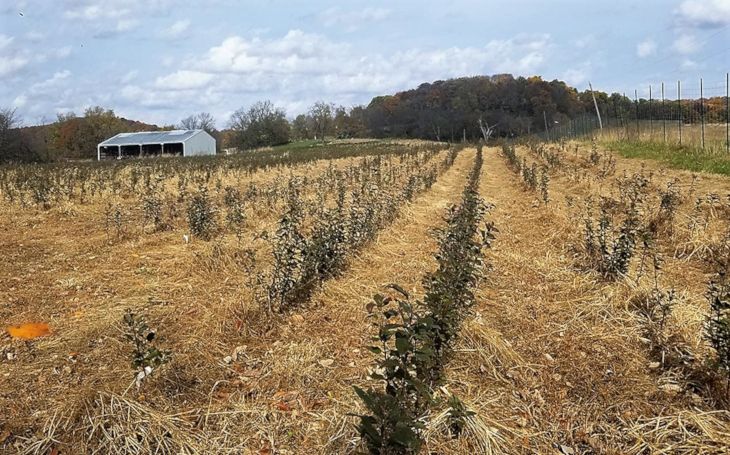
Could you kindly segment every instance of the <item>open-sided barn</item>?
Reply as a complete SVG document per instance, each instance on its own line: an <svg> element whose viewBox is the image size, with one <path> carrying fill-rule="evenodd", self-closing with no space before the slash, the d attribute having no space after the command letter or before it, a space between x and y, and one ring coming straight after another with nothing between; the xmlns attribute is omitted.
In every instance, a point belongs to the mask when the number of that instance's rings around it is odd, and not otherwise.
<svg viewBox="0 0 730 455"><path fill-rule="evenodd" d="M134 157L167 155L180 156L191 156L214 155L216 151L216 140L204 130L199 130L181 130L165 131L121 133L98 144L98 160L111 159L118 159Z"/></svg>

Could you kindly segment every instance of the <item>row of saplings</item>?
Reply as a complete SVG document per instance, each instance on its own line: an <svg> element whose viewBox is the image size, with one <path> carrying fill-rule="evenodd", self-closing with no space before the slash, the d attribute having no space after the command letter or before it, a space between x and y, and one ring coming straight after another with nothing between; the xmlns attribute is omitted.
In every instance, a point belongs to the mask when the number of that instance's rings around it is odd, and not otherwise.
<svg viewBox="0 0 730 455"><path fill-rule="evenodd" d="M254 273L252 262L249 275L256 277L255 287L263 290L265 295L258 297L268 312L284 312L308 300L314 290L324 281L336 275L343 270L349 257L373 240L379 231L391 223L397 216L402 203L411 201L417 194L430 188L436 181L438 175L452 166L458 153L453 149L441 162L431 167L423 166L408 177L400 187L385 189L377 180L363 181L361 186L354 188L348 196L344 185L338 185L334 205L329 207L321 200L317 205L313 227L305 234L303 206L297 186L290 187L286 209L271 240L274 266L266 273Z"/></svg>
<svg viewBox="0 0 730 455"><path fill-rule="evenodd" d="M526 158L519 159L514 144L504 144L502 149L504 157L507 159L509 167L517 174L521 176L526 187L531 190L539 193L542 200L545 204L549 202L549 193L548 189L549 181L549 176L547 167L543 166L540 169L535 161L529 166Z"/></svg>
<svg viewBox="0 0 730 455"><path fill-rule="evenodd" d="M672 235L677 210L681 202L681 195L674 181L659 191L658 206L652 210L646 202L651 180L642 172L617 179L619 198L601 197L597 204L591 199L587 201L583 224L582 266L597 272L607 281L615 281L628 277L633 259L639 257L636 282L649 270L653 270L652 289L632 300L629 305L642 319L645 333L656 368L674 370L687 380L691 388L702 391L720 407L730 406L730 282L727 275L730 270L730 235L713 251L712 258L714 276L709 283L707 295L710 312L702 333L714 353L704 364L699 364L686 342L679 333L667 333L667 322L678 299L674 289L661 289L658 278L663 260L657 250L657 242L662 235Z"/></svg>
<svg viewBox="0 0 730 455"><path fill-rule="evenodd" d="M282 149L263 153L244 153L227 156L214 156L162 159L126 160L110 162L59 162L47 164L9 164L0 166L0 198L23 207L34 206L46 210L65 201L74 201L83 205L98 197L117 196L123 198L136 198L150 179L170 180L176 177L182 181L209 181L214 174L220 177L246 177L260 169L273 169L283 167L292 167L315 161L367 156L386 156L422 153L432 147L428 144L418 145L402 145L394 143L374 143L370 144L331 144L300 150L295 153Z"/></svg>
<svg viewBox="0 0 730 455"><path fill-rule="evenodd" d="M291 179L287 189L287 205L279 221L276 232L271 235L273 262L271 269L265 272L255 270L255 260L250 256L246 265L247 275L255 280L254 287L263 294L259 301L270 313L287 311L307 301L313 291L326 280L342 272L347 264L348 257L373 240L379 231L395 219L402 203L410 201L419 193L428 189L435 183L437 176L450 168L458 155L458 150L452 149L441 162L426 166L436 154L426 154L420 166L408 167L412 174L400 185L385 192L381 186L393 185L393 181L369 176L360 178L360 186L353 188L347 198L347 182L340 178L336 179L337 194L334 206L328 208L323 199L318 201L318 209L313 226L307 233L303 227L305 202L300 198L301 182ZM132 364L136 377L135 382L138 388L158 368L170 360L171 353L157 347L155 331L148 326L144 316L129 311L124 315L125 337L133 345ZM199 192L191 201L191 213L204 218L212 215L212 209L205 193ZM379 168L380 159L369 161L376 172Z"/></svg>
<svg viewBox="0 0 730 455"><path fill-rule="evenodd" d="M252 207L273 209L279 201L286 201L289 189L294 179L304 187L309 188L318 194L330 195L335 193L343 182L351 185L374 179L381 183L393 183L416 172L429 162L438 153L433 151L415 152L407 150L395 160L393 156L364 157L340 170L331 165L324 173L314 178L307 176L289 178L289 182L279 176L269 183L257 184L251 183L243 189L233 186L223 186L220 177L213 179L212 173L198 174L192 183L197 185L197 191L189 192L187 178L183 175L178 176L177 194L166 194L163 177L146 175L142 182L142 197L140 202L141 222L144 230L158 232L173 229L178 218L185 217L191 236L209 241L224 227L235 235L240 241L246 220L246 207ZM120 204L107 203L105 214L106 236L119 240L126 237L131 213ZM221 226L218 214L221 210L217 199L222 199L225 215L224 220L225 226ZM208 186L213 186L215 190L212 194Z"/></svg>
<svg viewBox="0 0 730 455"><path fill-rule="evenodd" d="M378 359L369 377L380 385L369 389L355 388L367 411L359 417L358 430L370 454L416 454L424 443L425 420L429 408L437 404L434 392L444 381L444 368L450 356L461 324L475 300L473 290L483 270L484 249L490 247L496 230L492 223L485 223L484 218L490 207L478 195L478 186L482 163L482 154L479 150L460 204L450 209L446 218L446 226L438 231L439 249L436 256L438 268L424 277L425 297L415 302L406 291L397 285L389 285L390 296L376 295L369 307L377 329L375 344L369 347ZM448 401L449 427L453 436L458 437L472 413L454 395Z"/></svg>

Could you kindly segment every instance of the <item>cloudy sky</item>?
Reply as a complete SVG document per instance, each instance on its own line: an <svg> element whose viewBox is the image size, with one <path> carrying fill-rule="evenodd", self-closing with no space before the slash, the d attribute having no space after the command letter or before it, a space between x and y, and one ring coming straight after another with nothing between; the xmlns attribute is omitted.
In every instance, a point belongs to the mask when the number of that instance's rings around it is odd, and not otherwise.
<svg viewBox="0 0 730 455"><path fill-rule="evenodd" d="M73 111L79 113L92 104L114 109L121 116L159 124L172 124L191 113L206 111L213 114L222 128L233 111L261 99L270 99L294 116L319 99L348 106L368 102L373 96L412 88L423 82L469 75L505 73L561 79L583 90L590 79L595 88L633 93L634 88L682 79L689 91L701 74L710 88L724 86L725 74L730 68L730 0L451 0L445 3L422 0L383 1L263 0L256 1L206 0L0 0L0 107L15 107L26 125L52 121L58 113Z"/></svg>

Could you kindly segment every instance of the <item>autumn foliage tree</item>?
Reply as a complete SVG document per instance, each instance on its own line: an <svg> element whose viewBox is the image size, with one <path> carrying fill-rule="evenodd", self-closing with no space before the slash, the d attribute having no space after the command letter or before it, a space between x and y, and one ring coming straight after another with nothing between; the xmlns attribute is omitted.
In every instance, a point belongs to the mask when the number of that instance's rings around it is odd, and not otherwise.
<svg viewBox="0 0 730 455"><path fill-rule="evenodd" d="M52 154L56 157L83 159L84 158L92 158L96 156L97 144L119 133L125 132L149 130L155 127L137 122L132 122L116 116L113 110L97 106L86 109L82 118L72 112L57 115L57 120L50 128L49 141Z"/></svg>

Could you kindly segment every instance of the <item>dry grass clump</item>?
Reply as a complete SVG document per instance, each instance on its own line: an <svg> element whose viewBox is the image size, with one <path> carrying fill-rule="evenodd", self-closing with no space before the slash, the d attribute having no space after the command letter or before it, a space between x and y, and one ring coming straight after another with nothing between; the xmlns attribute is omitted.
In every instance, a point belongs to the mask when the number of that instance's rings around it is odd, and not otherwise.
<svg viewBox="0 0 730 455"><path fill-rule="evenodd" d="M623 422L626 429L626 438L633 443L628 449L628 453L677 454L726 454L730 443L730 414L726 411L683 411L673 415L643 418L630 422Z"/></svg>
<svg viewBox="0 0 730 455"><path fill-rule="evenodd" d="M158 411L135 400L114 394L101 392L87 407L82 426L78 429L85 437L86 443L85 451L91 453L125 454L136 453L168 453L193 454L205 452L206 446L194 430L194 414L188 413L170 415Z"/></svg>
<svg viewBox="0 0 730 455"><path fill-rule="evenodd" d="M515 431L494 418L489 418L488 405L495 405L494 401L484 397L478 401L479 404L463 401L464 406L473 414L465 417L463 421L463 428L458 435L453 434L451 427L452 421L449 408L444 409L429 416L428 424L425 432L426 450L433 453L475 453L487 455L497 455L514 453L506 438L507 434L511 439L515 437Z"/></svg>

